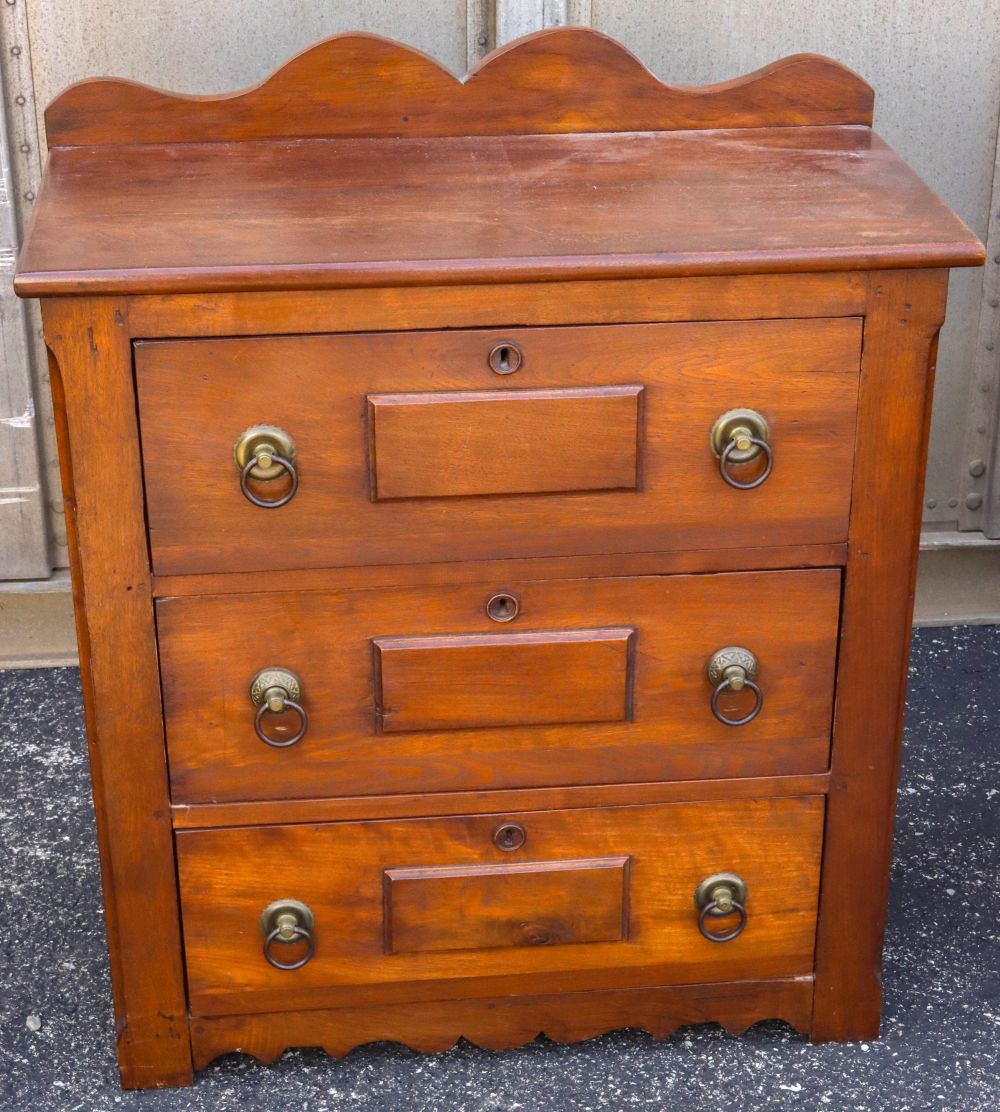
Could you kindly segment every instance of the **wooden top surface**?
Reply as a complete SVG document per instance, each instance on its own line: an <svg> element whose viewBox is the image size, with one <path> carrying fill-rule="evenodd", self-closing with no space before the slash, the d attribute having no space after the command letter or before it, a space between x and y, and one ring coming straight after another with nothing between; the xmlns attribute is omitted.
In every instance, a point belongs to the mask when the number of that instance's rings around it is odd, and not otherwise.
<svg viewBox="0 0 1000 1112"><path fill-rule="evenodd" d="M29 236L19 261L16 289L23 296L122 292L219 291L585 277L650 276L979 264L984 249L959 219L866 127L659 133L411 139L361 139L54 149Z"/></svg>
<svg viewBox="0 0 1000 1112"><path fill-rule="evenodd" d="M980 242L870 129L872 92L859 77L826 58L797 55L736 81L691 90L662 84L623 48L593 31L563 29L533 35L496 53L462 82L416 51L367 35L339 36L307 51L255 89L224 97L179 97L114 79L83 82L58 97L45 116L53 148L14 284L21 296L245 290L931 266L976 265L985 257Z"/></svg>

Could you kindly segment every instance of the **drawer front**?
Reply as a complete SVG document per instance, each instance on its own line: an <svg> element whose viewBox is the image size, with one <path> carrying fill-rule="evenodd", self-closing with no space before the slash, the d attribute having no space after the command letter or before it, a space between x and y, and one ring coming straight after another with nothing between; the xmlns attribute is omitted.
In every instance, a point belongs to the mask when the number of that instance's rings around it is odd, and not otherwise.
<svg viewBox="0 0 1000 1112"><path fill-rule="evenodd" d="M818 570L557 581L163 599L156 605L173 798L182 803L629 782L815 772L827 766L840 594L840 571ZM308 730L297 744L275 749L257 737L250 687L258 671L285 668L299 677ZM713 716L706 666L716 650L743 646L756 656L763 706L756 718L744 726L727 726ZM272 741L290 740L299 715L264 711L259 724ZM720 713L737 719L753 708L752 691L720 695ZM507 598L512 620L492 621L486 607L496 593Z"/></svg>
<svg viewBox="0 0 1000 1112"><path fill-rule="evenodd" d="M831 542L846 540L862 333L860 318L667 324L139 342L135 354L151 544L156 572L169 574ZM256 507L241 493L233 446L246 428L277 425L293 437L299 485L292 499L276 510ZM736 490L724 482L709 437L716 419L733 408L752 408L767 420L774 470L756 489ZM504 340L518 344L524 359L513 373L495 373L487 355ZM269 500L284 492L283 480L252 486L251 492ZM756 477L760 462L736 471L741 482Z"/></svg>
<svg viewBox="0 0 1000 1112"><path fill-rule="evenodd" d="M697 803L449 818L179 832L177 839L185 949L192 1013L200 1015L322 1007L363 999L370 1002L647 984L676 984L804 975L812 972L823 806L821 796L732 803ZM296 971L274 970L263 957L260 915L271 902L291 898L305 904L314 915L314 956ZM702 880L719 872L736 873L747 885L745 930L729 943L708 942L699 932L695 893ZM305 942L273 942L272 954L289 965L306 955ZM512 852L497 847L499 828L520 826L525 841ZM707 923L718 934L736 925L735 916Z"/></svg>

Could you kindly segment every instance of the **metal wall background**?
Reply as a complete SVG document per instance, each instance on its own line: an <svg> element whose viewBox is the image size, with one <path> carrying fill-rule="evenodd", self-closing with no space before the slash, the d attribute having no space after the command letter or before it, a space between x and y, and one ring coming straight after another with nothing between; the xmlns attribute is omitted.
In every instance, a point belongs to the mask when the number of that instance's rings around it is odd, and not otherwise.
<svg viewBox="0 0 1000 1112"><path fill-rule="evenodd" d="M936 0L588 0L287 0L264 5L255 0L6 0L0 9L6 107L11 134L12 180L24 222L39 177L43 108L67 83L98 74L115 74L186 92L225 91L251 84L313 41L342 30L363 29L397 38L429 52L458 74L495 44L545 25L586 21L625 43L664 80L695 84L738 76L786 54L814 50L842 60L870 81L877 91L876 127L984 239L988 233L1000 100L1000 0L972 0L943 4ZM988 490L996 452L988 443L981 454L989 463L989 473L969 478L969 456L977 437L995 440L998 358L981 348L998 311L982 298L982 273L962 271L953 277L949 320L942 337L925 510L928 523L952 527L979 528L980 518L964 506L971 484ZM53 482L55 457L44 365L36 359L35 375L43 474L50 482L51 563L66 564L58 488Z"/></svg>
<svg viewBox="0 0 1000 1112"><path fill-rule="evenodd" d="M809 51L830 55L859 72L876 89L876 129L961 216L984 241L987 235L1000 102L1000 2L996 0L799 0L667 0L592 0L592 24L625 43L665 81L696 84L721 80L745 73L786 54ZM982 288L982 271L958 271L952 275L948 321L942 332L924 511L926 522L956 523L968 467L964 443Z"/></svg>

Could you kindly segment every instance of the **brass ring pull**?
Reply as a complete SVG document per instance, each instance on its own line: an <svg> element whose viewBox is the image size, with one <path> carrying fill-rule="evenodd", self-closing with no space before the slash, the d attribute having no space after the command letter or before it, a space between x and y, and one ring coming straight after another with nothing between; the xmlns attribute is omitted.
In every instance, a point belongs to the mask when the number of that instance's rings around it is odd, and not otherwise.
<svg viewBox="0 0 1000 1112"><path fill-rule="evenodd" d="M710 441L713 452L719 460L719 470L724 481L734 489L749 490L760 486L770 476L773 466L773 453L770 443L770 429L764 416L755 410L739 408L727 411L716 420L710 434ZM750 481L744 482L734 477L730 470L730 466L748 464L762 455L766 458L762 472Z"/></svg>
<svg viewBox="0 0 1000 1112"><path fill-rule="evenodd" d="M746 883L738 875L731 873L718 873L704 879L698 886L695 893L695 904L699 911L698 920L699 931L707 940L718 943L728 942L742 934L747 925L748 917L746 909L748 890ZM734 914L738 916L736 924L726 931L718 932L709 929L709 920L727 918Z"/></svg>
<svg viewBox="0 0 1000 1112"><path fill-rule="evenodd" d="M308 716L300 704L288 698L284 698L280 707L275 712L266 702L261 704L256 713L254 725L257 736L267 745L277 748L284 748L294 745L304 737L308 727ZM300 723L298 731L290 738L286 740L276 740L265 733L262 725L265 713L278 713L289 709L297 713Z"/></svg>
<svg viewBox="0 0 1000 1112"><path fill-rule="evenodd" d="M698 923L701 934L708 940L719 943L730 941L740 935L747 925L747 915L744 905L732 899L725 908L714 900L708 902L701 910ZM739 920L735 927L724 933L716 933L708 929L706 921L711 915L728 915L734 912L739 915Z"/></svg>
<svg viewBox="0 0 1000 1112"><path fill-rule="evenodd" d="M251 683L250 692L251 701L257 708L254 723L255 732L260 740L273 748L285 748L294 745L304 737L308 728L308 715L298 701L301 697L301 682L295 674L280 668L266 668L257 673ZM280 714L287 710L295 711L299 720L299 728L291 737L283 739L276 738L266 733L263 726L266 714Z"/></svg>
<svg viewBox="0 0 1000 1112"><path fill-rule="evenodd" d="M773 453L768 443L760 437L748 436L745 443L759 448L766 454L766 461L764 469L756 478L748 482L742 482L734 478L728 469L729 460L733 453L740 450L740 444L745 442L732 439L723 451L720 460L720 472L722 477L728 485L739 490L749 490L760 486L769 476L773 467Z"/></svg>
<svg viewBox="0 0 1000 1112"><path fill-rule="evenodd" d="M747 724L758 716L763 704L763 696L760 688L756 683L748 679L744 679L742 686L751 690L755 695L755 703L749 713L738 719L727 718L718 707L718 700L722 693L728 690L734 690L732 680L726 677L714 689L711 700L711 707L713 715L721 722L730 726L741 726Z"/></svg>
<svg viewBox="0 0 1000 1112"><path fill-rule="evenodd" d="M758 660L749 650L736 646L730 646L719 650L711 657L707 669L707 679L714 687L710 704L713 715L722 723L733 727L746 725L758 716L763 706L763 693L755 681L758 669ZM719 708L719 699L725 691L738 692L746 688L751 690L755 697L754 705L747 714L739 718L729 718Z"/></svg>
<svg viewBox="0 0 1000 1112"><path fill-rule="evenodd" d="M296 444L290 434L276 426L258 425L246 429L234 444L234 461L240 472L240 489L245 498L255 506L268 509L278 508L287 504L296 494L299 480L296 465ZM263 498L250 489L250 479L263 483L268 483L287 477L289 484L288 489L281 495L272 499Z"/></svg>
<svg viewBox="0 0 1000 1112"><path fill-rule="evenodd" d="M313 933L315 919L312 910L306 905L296 900L284 899L268 905L260 915L260 928L264 935L263 955L271 966L281 971L291 971L301 968L315 955L315 944ZM274 945L293 945L302 941L306 942L306 951L300 958L289 962L280 961L271 950Z"/></svg>
<svg viewBox="0 0 1000 1112"><path fill-rule="evenodd" d="M259 461L261 457L251 458L244 467L241 473L240 487L244 497L254 505L261 508L278 508L288 503L294 496L298 487L298 474L293 462L276 454L267 457L268 462L278 465L288 476L290 480L289 488L284 494L273 500L262 499L250 490L248 483L252 471L260 465Z"/></svg>

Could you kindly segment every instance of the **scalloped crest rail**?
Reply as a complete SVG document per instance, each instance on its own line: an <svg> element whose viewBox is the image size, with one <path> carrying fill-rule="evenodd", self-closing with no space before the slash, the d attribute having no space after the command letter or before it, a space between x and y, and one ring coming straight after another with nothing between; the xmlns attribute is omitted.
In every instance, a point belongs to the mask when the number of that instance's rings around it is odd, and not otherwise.
<svg viewBox="0 0 1000 1112"><path fill-rule="evenodd" d="M120 79L89 80L68 88L45 112L49 146L241 141L267 139L483 135L650 131L789 126L872 124L873 90L855 73L829 58L807 54L793 55L736 80L700 87L673 86L660 82L636 57L612 39L586 28L562 28L538 32L497 51L462 81L420 51L368 34L337 35L299 54L256 87L221 96L183 96Z"/></svg>

